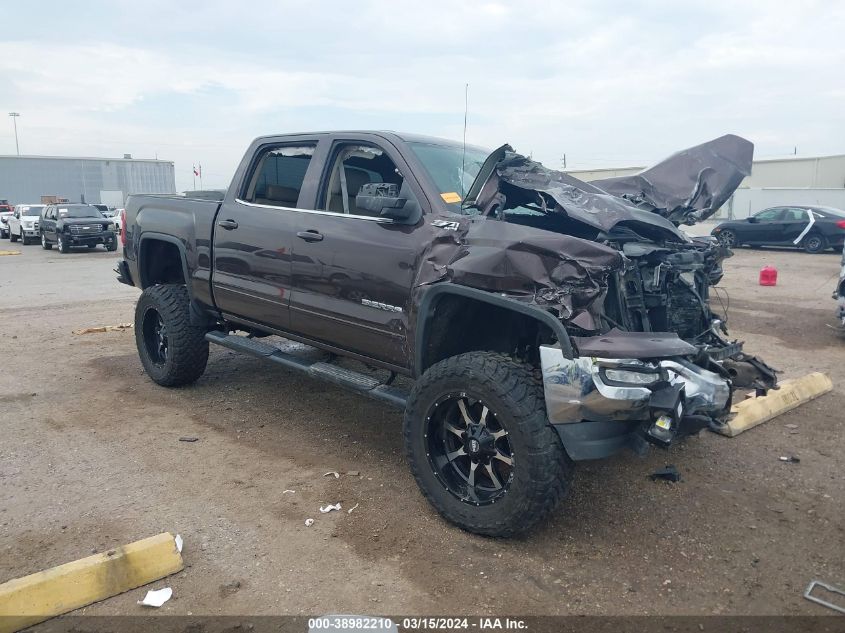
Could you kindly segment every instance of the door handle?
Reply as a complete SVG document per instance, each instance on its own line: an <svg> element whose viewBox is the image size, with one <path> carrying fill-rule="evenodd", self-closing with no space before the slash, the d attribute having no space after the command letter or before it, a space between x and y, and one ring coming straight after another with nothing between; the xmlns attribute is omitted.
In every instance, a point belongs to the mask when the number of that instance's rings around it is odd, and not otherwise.
<svg viewBox="0 0 845 633"><path fill-rule="evenodd" d="M308 242L315 242L323 240L323 235L315 230L310 230L306 231L301 231L296 234L299 238L304 240Z"/></svg>
<svg viewBox="0 0 845 633"><path fill-rule="evenodd" d="M226 220L222 220L218 222L218 226L227 230L232 230L238 228L238 223L234 220L228 219Z"/></svg>

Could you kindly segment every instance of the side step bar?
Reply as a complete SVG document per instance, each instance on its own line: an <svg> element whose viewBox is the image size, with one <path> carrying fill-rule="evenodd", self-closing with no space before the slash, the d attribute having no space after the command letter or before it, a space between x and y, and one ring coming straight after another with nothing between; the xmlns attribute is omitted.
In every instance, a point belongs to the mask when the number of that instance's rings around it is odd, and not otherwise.
<svg viewBox="0 0 845 633"><path fill-rule="evenodd" d="M206 334L206 340L230 349L279 364L289 369L297 370L318 379L322 379L382 401L402 409L406 406L408 394L403 390L381 383L372 376L346 369L330 363L301 358L255 339L237 335L233 335L220 331L213 331Z"/></svg>

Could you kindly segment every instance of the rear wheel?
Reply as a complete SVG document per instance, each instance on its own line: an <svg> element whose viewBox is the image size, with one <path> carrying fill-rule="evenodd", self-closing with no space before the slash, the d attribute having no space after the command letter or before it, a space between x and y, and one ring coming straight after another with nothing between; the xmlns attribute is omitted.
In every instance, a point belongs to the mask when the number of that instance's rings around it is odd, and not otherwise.
<svg viewBox="0 0 845 633"><path fill-rule="evenodd" d="M805 252L813 254L819 253L826 249L827 247L826 241L823 236L817 233L810 233L802 240L801 245Z"/></svg>
<svg viewBox="0 0 845 633"><path fill-rule="evenodd" d="M44 233L42 233L41 236L41 241L42 249L46 250L50 250L52 249L52 245L47 239Z"/></svg>
<svg viewBox="0 0 845 633"><path fill-rule="evenodd" d="M209 345L205 338L205 329L191 324L189 297L184 285L155 285L144 290L136 306L135 319L135 337L140 358L147 373L155 382L163 386L178 386L195 382L203 373L207 364Z"/></svg>
<svg viewBox="0 0 845 633"><path fill-rule="evenodd" d="M490 536L510 536L529 529L550 513L569 489L573 466L556 433L547 422L542 387L530 366L502 355L489 352L472 352L447 359L429 368L415 385L409 398L404 421L405 449L416 481L429 502L449 521L468 531Z"/></svg>

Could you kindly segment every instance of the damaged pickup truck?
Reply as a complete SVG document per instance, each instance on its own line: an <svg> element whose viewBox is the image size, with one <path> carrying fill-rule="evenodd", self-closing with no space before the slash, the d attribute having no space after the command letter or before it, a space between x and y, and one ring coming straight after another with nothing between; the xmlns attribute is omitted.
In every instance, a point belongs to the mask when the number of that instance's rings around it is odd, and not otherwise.
<svg viewBox="0 0 845 633"><path fill-rule="evenodd" d="M145 370L158 385L177 386L195 382L205 371L211 342L324 379L403 408L406 452L417 483L430 502L447 520L476 533L505 537L527 529L549 513L569 488L574 461L607 457L627 447L642 453L651 443L666 448L679 438L725 424L735 389L767 390L777 384L774 370L728 337L724 321L710 309L711 287L719 282L727 249L710 237L691 238L677 228L711 216L751 170L752 143L729 135L679 153L636 176L586 183L501 147L493 153L441 139L384 132L344 132L261 137L252 142L222 202L147 195L130 197L123 226L124 259L118 264L119 281L142 288L135 315L136 343ZM267 374L274 388L284 390L284 374Z"/></svg>

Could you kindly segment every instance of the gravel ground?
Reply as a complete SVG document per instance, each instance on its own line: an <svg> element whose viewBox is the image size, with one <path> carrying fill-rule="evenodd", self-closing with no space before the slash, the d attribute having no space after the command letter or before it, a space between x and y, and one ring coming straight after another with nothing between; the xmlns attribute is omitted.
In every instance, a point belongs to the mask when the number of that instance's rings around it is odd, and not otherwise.
<svg viewBox="0 0 845 633"><path fill-rule="evenodd" d="M131 331L73 335L75 329L132 321L137 291L114 281L115 254L84 252L62 255L4 242L3 247L23 254L0 257L0 582L168 530L185 538L185 571L152 587L173 586L175 596L159 612L173 614L466 613L489 614L827 614L800 595L813 577L845 587L845 462L841 412L845 407L843 341L832 329L834 304L830 296L839 267L837 255L746 249L727 262L723 287L730 298L729 317L732 333L787 376L825 371L834 379L834 392L733 439L705 433L667 452L655 449L644 459L629 455L579 466L572 494L541 527L521 539L493 540L468 534L443 522L421 497L401 455L400 414L385 406L256 360L213 347L206 375L193 387L169 390L155 386L142 372ZM140 588L80 610L90 614L139 614ZM647 474L671 462L684 478L679 484L649 481ZM758 287L757 272L766 263L781 271L777 287ZM318 506L340 501L345 510L321 516ZM780 455L797 455L800 463L781 463ZM181 435L199 437L193 444L179 441ZM322 475L331 469L343 474L339 479Z"/></svg>

